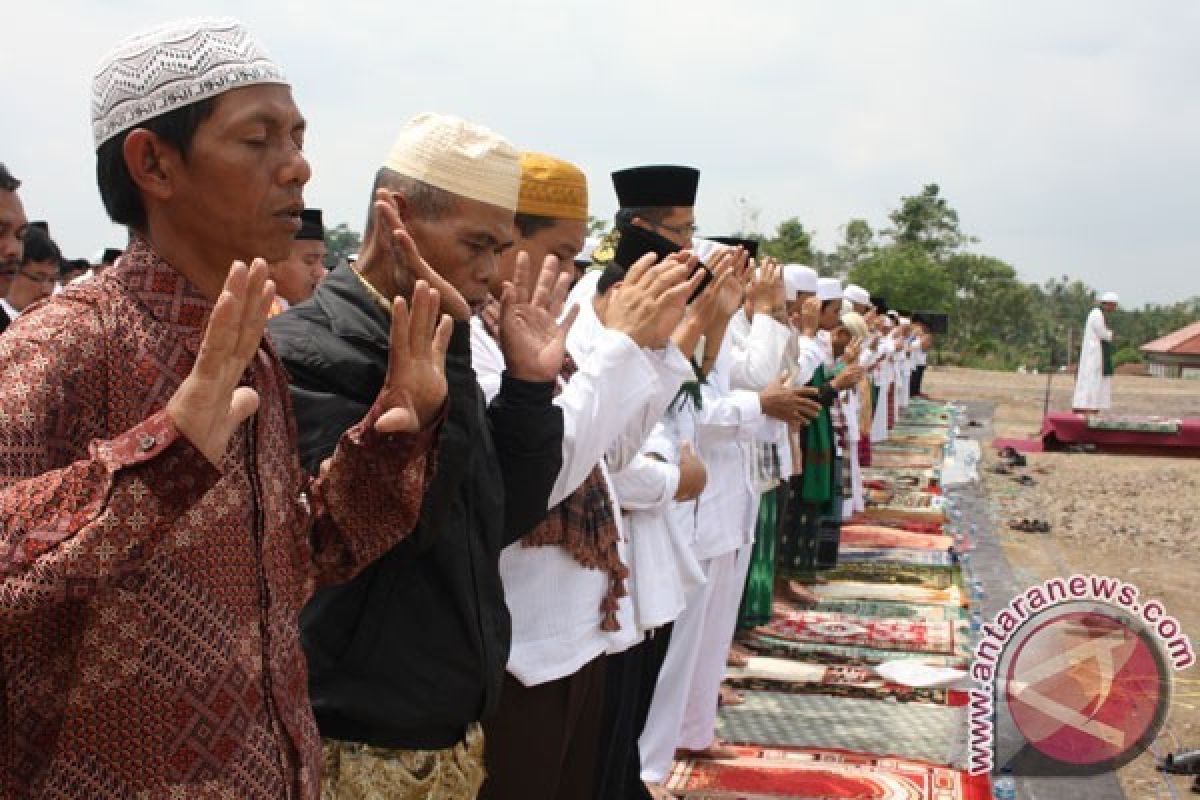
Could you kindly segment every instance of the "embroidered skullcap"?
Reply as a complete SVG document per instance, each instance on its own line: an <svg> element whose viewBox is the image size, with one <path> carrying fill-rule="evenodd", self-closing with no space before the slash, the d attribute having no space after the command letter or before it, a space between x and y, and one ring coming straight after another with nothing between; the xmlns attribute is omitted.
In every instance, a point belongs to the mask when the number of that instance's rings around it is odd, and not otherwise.
<svg viewBox="0 0 1200 800"><path fill-rule="evenodd" d="M813 269L804 265L794 264L786 264L784 268L784 280L787 297L789 301L794 300L800 292L815 293L817 289L818 273Z"/></svg>
<svg viewBox="0 0 1200 800"><path fill-rule="evenodd" d="M282 68L272 61L262 45L239 21L231 18L193 18L170 23L126 39L107 54L98 65L92 81L91 117L94 141L97 150L106 141L145 122L181 108L235 89L258 84L289 84Z"/></svg>
<svg viewBox="0 0 1200 800"><path fill-rule="evenodd" d="M521 213L556 219L588 220L588 190L586 177L580 169L567 161L539 153L525 152L520 155L521 180L517 211Z"/></svg>
<svg viewBox="0 0 1200 800"><path fill-rule="evenodd" d="M849 311L842 314L840 319L843 326L854 336L861 338L866 338L869 334L869 330L864 318L858 313L853 311Z"/></svg>
<svg viewBox="0 0 1200 800"><path fill-rule="evenodd" d="M1107 292L1102 296L1101 301L1103 303L1108 303L1119 304L1119 297L1117 293L1113 292Z"/></svg>
<svg viewBox="0 0 1200 800"><path fill-rule="evenodd" d="M843 295L841 282L833 278L819 278L817 282L817 286L816 290L817 298L823 302L828 300L841 299Z"/></svg>
<svg viewBox="0 0 1200 800"><path fill-rule="evenodd" d="M400 132L382 166L399 174L457 195L513 211L517 210L521 179L521 164L519 154L507 140L485 127L454 116L425 111L408 122Z"/></svg>
<svg viewBox="0 0 1200 800"><path fill-rule="evenodd" d="M844 298L852 303L862 305L870 305L870 294L863 288L854 284L846 285L844 293Z"/></svg>

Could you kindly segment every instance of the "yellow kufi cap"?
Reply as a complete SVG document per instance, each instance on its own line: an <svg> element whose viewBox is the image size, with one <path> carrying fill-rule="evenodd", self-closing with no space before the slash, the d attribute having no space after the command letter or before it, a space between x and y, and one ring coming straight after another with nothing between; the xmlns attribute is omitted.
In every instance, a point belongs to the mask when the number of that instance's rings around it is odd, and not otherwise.
<svg viewBox="0 0 1200 800"><path fill-rule="evenodd" d="M578 167L566 161L544 154L527 152L521 154L521 180L517 212L521 213L559 219L586 220L588 216L588 193L586 176Z"/></svg>

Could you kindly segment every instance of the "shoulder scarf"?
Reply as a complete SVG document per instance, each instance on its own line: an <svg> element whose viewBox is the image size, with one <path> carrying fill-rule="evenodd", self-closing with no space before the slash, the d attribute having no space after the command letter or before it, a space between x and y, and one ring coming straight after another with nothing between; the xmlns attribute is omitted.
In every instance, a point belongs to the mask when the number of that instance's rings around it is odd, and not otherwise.
<svg viewBox="0 0 1200 800"><path fill-rule="evenodd" d="M833 496L833 433L829 408L822 407L817 417L807 424L803 433L803 471L801 479L801 498L803 502L817 504L829 502ZM828 383L824 364L817 367L809 386L819 389Z"/></svg>

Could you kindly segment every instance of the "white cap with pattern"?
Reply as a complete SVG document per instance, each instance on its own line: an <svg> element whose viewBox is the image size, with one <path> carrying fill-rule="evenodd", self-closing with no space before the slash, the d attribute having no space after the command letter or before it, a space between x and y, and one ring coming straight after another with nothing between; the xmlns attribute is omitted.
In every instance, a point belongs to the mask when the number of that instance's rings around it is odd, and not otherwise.
<svg viewBox="0 0 1200 800"><path fill-rule="evenodd" d="M108 140L149 120L234 89L259 84L289 84L282 68L272 61L262 45L239 21L231 18L193 18L170 23L126 39L106 55L97 67L92 83L91 118L95 145L97 149Z"/></svg>
<svg viewBox="0 0 1200 800"><path fill-rule="evenodd" d="M402 129L383 164L387 168L399 174L457 195L514 211L517 209L521 176L520 154L507 140L485 127L453 116L429 112L413 117Z"/></svg>

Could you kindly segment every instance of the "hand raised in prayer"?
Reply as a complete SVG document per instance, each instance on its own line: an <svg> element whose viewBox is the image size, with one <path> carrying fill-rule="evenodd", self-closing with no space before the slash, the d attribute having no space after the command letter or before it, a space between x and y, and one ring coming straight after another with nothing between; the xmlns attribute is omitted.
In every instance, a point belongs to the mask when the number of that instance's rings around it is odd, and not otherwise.
<svg viewBox="0 0 1200 800"><path fill-rule="evenodd" d="M767 256L757 270L750 271L747 293L753 315L760 313L782 319L786 309L786 292L783 280L782 268L778 261Z"/></svg>
<svg viewBox="0 0 1200 800"><path fill-rule="evenodd" d="M664 347L668 338L683 316L688 298L703 276L702 272L689 278L696 265L695 259L681 255L673 255L656 264L655 254L647 254L638 260L619 284L613 287L605 318L606 327L624 333L640 346L655 349Z"/></svg>
<svg viewBox="0 0 1200 800"><path fill-rule="evenodd" d="M727 266L734 280L724 282L717 296L719 319L723 317L726 321L736 313L744 301L748 269L750 261L748 252L740 246L732 248L723 248L710 259L709 270L715 275Z"/></svg>
<svg viewBox="0 0 1200 800"><path fill-rule="evenodd" d="M821 301L814 296L805 299L801 307L800 314L800 327L803 334L809 337L815 336L819 328L819 323L821 311Z"/></svg>
<svg viewBox="0 0 1200 800"><path fill-rule="evenodd" d="M395 198L391 192L384 188L376 191L374 207L375 219L374 230L378 245L382 251L391 253L399 274L397 282L402 292L422 279L439 293L443 312L458 320L468 320L471 316L471 308L460 292L444 278L423 258L402 219Z"/></svg>
<svg viewBox="0 0 1200 800"><path fill-rule="evenodd" d="M712 277L707 286L688 307L669 336L684 356L692 359L700 339L720 318L720 299L726 284L734 280L730 262L717 265L715 272L710 270ZM703 271L698 270L689 283L689 295L699 283L698 279L703 275ZM694 264L694 258L689 258L689 263Z"/></svg>
<svg viewBox="0 0 1200 800"><path fill-rule="evenodd" d="M840 391L856 387L861 381L865 374L863 368L856 364L847 367L833 379L832 384L834 388Z"/></svg>
<svg viewBox="0 0 1200 800"><path fill-rule="evenodd" d="M210 317L193 368L167 403L166 410L177 429L215 466L222 461L235 429L258 410L259 396L253 388L237 386L259 348L275 292L273 282L267 279L268 269L265 261L256 258L249 268L242 262L234 262Z"/></svg>
<svg viewBox="0 0 1200 800"><path fill-rule="evenodd" d="M858 364L861 355L863 342L861 337L855 336L847 346L843 354L844 360L847 364Z"/></svg>
<svg viewBox="0 0 1200 800"><path fill-rule="evenodd" d="M788 373L784 371L759 394L760 405L764 414L793 425L804 426L820 412L820 406L816 399L817 391L811 387L791 387Z"/></svg>
<svg viewBox="0 0 1200 800"><path fill-rule="evenodd" d="M690 442L685 441L680 445L679 462L679 479L674 499L678 502L690 501L698 497L703 491L707 482L707 474L705 464L694 451Z"/></svg>
<svg viewBox="0 0 1200 800"><path fill-rule="evenodd" d="M571 283L571 270L561 270L557 257L547 256L535 280L528 253L522 252L517 255L513 282L505 282L501 300L499 327L499 340L508 372L518 380L541 383L554 381L561 372L566 352L565 339L579 311L578 306L572 307L562 320L558 320Z"/></svg>
<svg viewBox="0 0 1200 800"><path fill-rule="evenodd" d="M375 424L375 429L382 433L416 432L436 418L445 403L448 388L445 373L445 358L453 328L452 318L439 312L440 302L439 292L422 280L418 280L413 288L410 313L408 303L401 297L393 301L388 370L378 401L383 410Z"/></svg>

